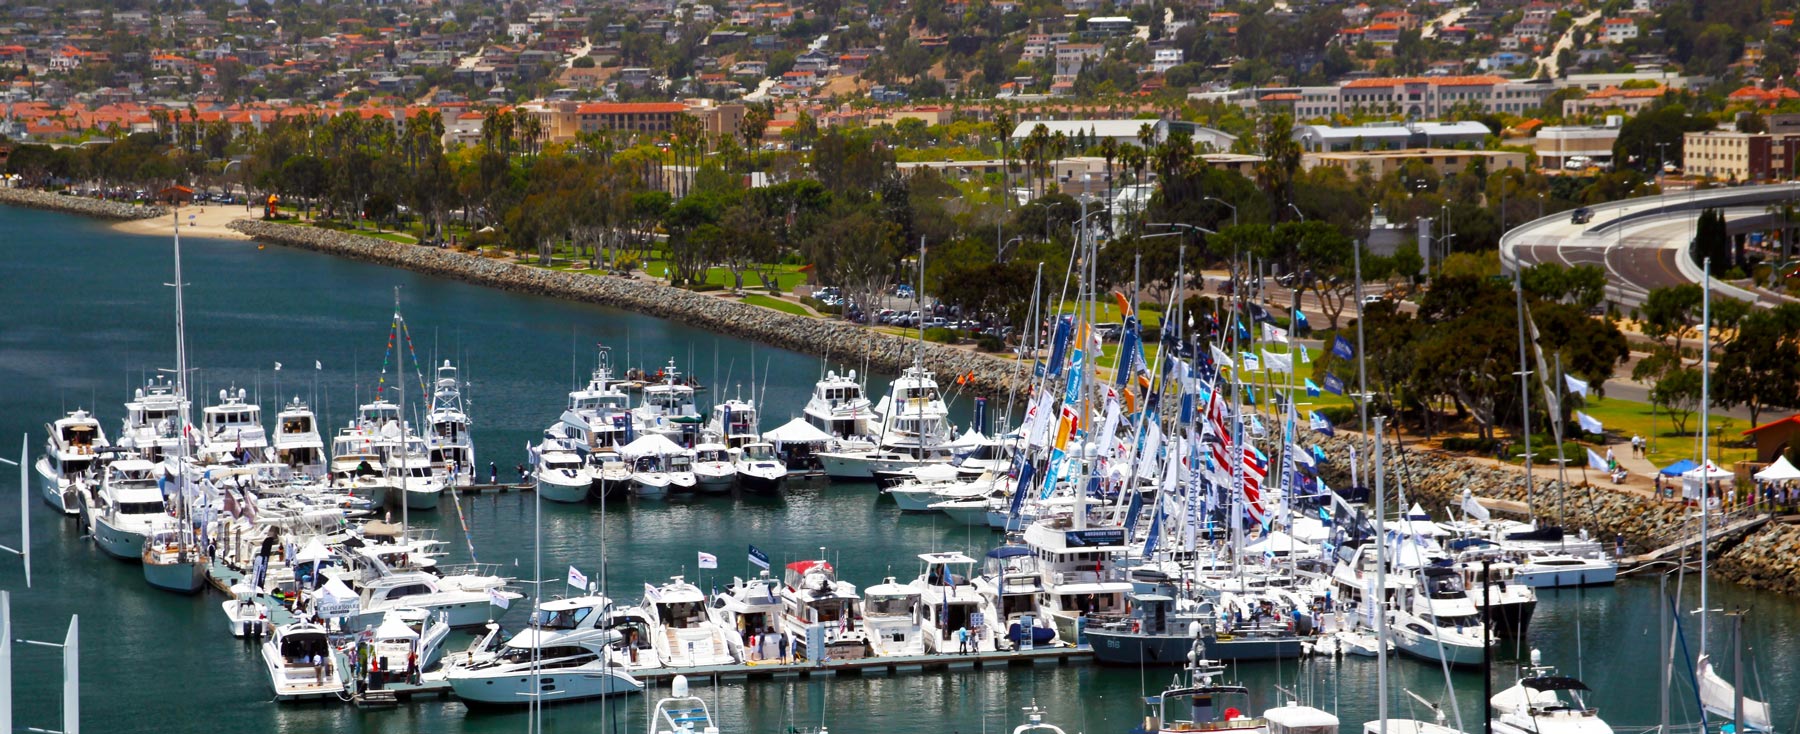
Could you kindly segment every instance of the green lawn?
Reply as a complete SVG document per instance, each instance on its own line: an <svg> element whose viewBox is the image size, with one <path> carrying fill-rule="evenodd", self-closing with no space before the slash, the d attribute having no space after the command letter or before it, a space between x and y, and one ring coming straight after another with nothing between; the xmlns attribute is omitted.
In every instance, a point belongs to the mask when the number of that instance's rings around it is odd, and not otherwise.
<svg viewBox="0 0 1800 734"><path fill-rule="evenodd" d="M796 303L760 294L750 294L743 297L743 302L752 305L759 306L800 316L813 317L804 307Z"/></svg>
<svg viewBox="0 0 1800 734"><path fill-rule="evenodd" d="M1673 420L1663 411L1648 404L1615 399L1591 399L1581 410L1602 422L1611 440L1628 440L1634 433L1650 440L1649 460L1659 467L1684 459L1696 458L1699 415L1695 412L1686 422L1687 434L1678 434ZM1712 459L1726 468L1734 462L1754 458L1754 450L1749 448L1721 447L1719 441L1735 442L1742 439L1742 431L1749 428L1748 421L1715 414L1709 419L1709 442L1713 443Z"/></svg>
<svg viewBox="0 0 1800 734"><path fill-rule="evenodd" d="M1123 321L1117 301L1109 298L1093 302L1097 307L1096 318L1099 323L1118 323ZM1143 326L1154 329L1160 327L1162 316L1160 311L1145 309L1140 309L1139 317ZM1089 301L1063 303L1060 307L1058 313L1070 313L1079 308L1084 317L1088 312L1086 307Z"/></svg>
<svg viewBox="0 0 1800 734"><path fill-rule="evenodd" d="M797 286L805 282L806 274L799 271L800 265L776 265L776 281L781 292L790 292ZM707 270L704 282L727 288L734 288L736 282L728 268L714 267ZM643 265L644 272L656 278L666 278L668 273L668 263L663 260L650 260ZM762 282L756 271L744 271L743 276L745 290L762 289Z"/></svg>

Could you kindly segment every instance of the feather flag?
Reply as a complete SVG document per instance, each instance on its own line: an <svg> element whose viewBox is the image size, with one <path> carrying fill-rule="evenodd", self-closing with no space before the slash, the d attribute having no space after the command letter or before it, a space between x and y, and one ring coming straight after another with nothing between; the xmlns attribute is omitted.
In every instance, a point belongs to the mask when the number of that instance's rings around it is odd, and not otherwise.
<svg viewBox="0 0 1800 734"><path fill-rule="evenodd" d="M1354 350L1350 342L1341 336L1336 336L1331 349L1332 353L1338 357L1346 360L1354 357Z"/></svg>

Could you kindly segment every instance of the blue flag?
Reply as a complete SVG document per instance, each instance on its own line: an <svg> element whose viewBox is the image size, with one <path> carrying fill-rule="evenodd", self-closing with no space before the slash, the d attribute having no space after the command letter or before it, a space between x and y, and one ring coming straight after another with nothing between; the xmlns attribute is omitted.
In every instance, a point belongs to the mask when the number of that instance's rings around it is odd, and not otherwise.
<svg viewBox="0 0 1800 734"><path fill-rule="evenodd" d="M1310 331L1310 324L1304 312L1295 310L1294 314L1293 325L1296 332Z"/></svg>
<svg viewBox="0 0 1800 734"><path fill-rule="evenodd" d="M1143 492L1132 491L1130 501L1128 507L1124 525L1127 537L1132 533L1143 507Z"/></svg>
<svg viewBox="0 0 1800 734"><path fill-rule="evenodd" d="M1069 343L1073 321L1071 316L1064 316L1058 319L1052 345L1052 350L1047 368L1048 375L1054 377L1060 374L1065 353Z"/></svg>
<svg viewBox="0 0 1800 734"><path fill-rule="evenodd" d="M1146 535L1145 544L1141 555L1148 557L1156 546L1158 541L1161 527L1162 513L1159 507L1153 507L1151 511L1151 523ZM1156 504L1160 505L1160 498Z"/></svg>
<svg viewBox="0 0 1800 734"><path fill-rule="evenodd" d="M1350 359L1354 357L1354 349L1350 342L1341 336L1336 336L1330 351L1335 355L1343 359Z"/></svg>
<svg viewBox="0 0 1800 734"><path fill-rule="evenodd" d="M1033 465L1029 463L1024 463L1019 470L1017 480L1014 484L1014 492L1009 510L1009 516L1013 518L1019 517L1027 491L1031 484L1033 472Z"/></svg>
<svg viewBox="0 0 1800 734"><path fill-rule="evenodd" d="M1256 401L1256 395L1252 386L1246 384L1244 388L1246 392L1246 402L1253 405Z"/></svg>
<svg viewBox="0 0 1800 734"><path fill-rule="evenodd" d="M1236 325L1237 338L1239 342L1247 342L1251 340L1251 334L1240 318Z"/></svg>
<svg viewBox="0 0 1800 734"><path fill-rule="evenodd" d="M749 563L756 565L765 570L769 570L771 567L768 555L754 545L749 545L748 556Z"/></svg>
<svg viewBox="0 0 1800 734"><path fill-rule="evenodd" d="M1327 436L1335 436L1333 425L1318 411L1310 411L1310 425L1313 430Z"/></svg>
<svg viewBox="0 0 1800 734"><path fill-rule="evenodd" d="M1306 394L1310 397L1319 397L1321 394L1321 389L1319 385L1309 378L1304 379Z"/></svg>
<svg viewBox="0 0 1800 734"><path fill-rule="evenodd" d="M1137 361L1140 340L1137 322L1135 317L1127 317L1124 322L1123 334L1117 356L1115 383L1116 387L1125 387L1140 365Z"/></svg>
<svg viewBox="0 0 1800 734"><path fill-rule="evenodd" d="M1322 464L1327 463L1328 460L1325 452L1321 446L1315 445L1310 448L1311 450L1313 457L1317 463Z"/></svg>
<svg viewBox="0 0 1800 734"><path fill-rule="evenodd" d="M1323 389L1337 395L1343 395L1345 384L1341 379L1328 372L1324 378L1324 382Z"/></svg>

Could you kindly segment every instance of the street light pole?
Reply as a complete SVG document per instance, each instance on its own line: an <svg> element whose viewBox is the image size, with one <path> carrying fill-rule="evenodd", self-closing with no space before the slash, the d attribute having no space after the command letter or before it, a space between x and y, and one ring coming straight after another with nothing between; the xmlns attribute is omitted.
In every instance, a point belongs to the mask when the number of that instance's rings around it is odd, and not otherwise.
<svg viewBox="0 0 1800 734"><path fill-rule="evenodd" d="M1227 207L1231 210L1232 220L1232 226L1238 226L1238 211L1236 206L1224 200L1214 196L1205 196L1200 200L1205 201L1210 201L1218 203Z"/></svg>

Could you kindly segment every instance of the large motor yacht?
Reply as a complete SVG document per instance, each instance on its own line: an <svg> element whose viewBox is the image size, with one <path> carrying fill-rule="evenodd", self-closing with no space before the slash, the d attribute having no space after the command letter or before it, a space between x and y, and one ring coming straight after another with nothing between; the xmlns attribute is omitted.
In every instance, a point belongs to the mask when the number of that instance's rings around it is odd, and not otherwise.
<svg viewBox="0 0 1800 734"><path fill-rule="evenodd" d="M450 488L475 485L476 467L475 449L470 431L471 421L466 411L462 394L462 383L458 377L457 369L447 359L436 370L437 374L426 420L429 430L429 444L431 467Z"/></svg>
<svg viewBox="0 0 1800 734"><path fill-rule="evenodd" d="M73 515L80 512L79 485L94 481L96 456L110 446L99 421L86 411L78 408L47 426L44 453L35 463L41 494L46 502L64 514Z"/></svg>

